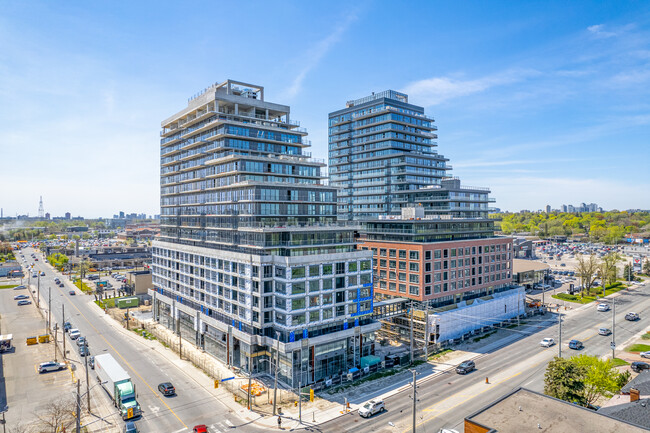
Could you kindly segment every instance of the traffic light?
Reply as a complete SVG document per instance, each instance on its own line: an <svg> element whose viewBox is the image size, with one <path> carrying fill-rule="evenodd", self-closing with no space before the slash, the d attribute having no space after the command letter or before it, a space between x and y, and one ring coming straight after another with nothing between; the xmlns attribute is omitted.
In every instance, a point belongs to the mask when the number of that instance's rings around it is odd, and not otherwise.
<svg viewBox="0 0 650 433"><path fill-rule="evenodd" d="M312 389L310 389L310 402L313 402L314 400L314 390Z"/></svg>

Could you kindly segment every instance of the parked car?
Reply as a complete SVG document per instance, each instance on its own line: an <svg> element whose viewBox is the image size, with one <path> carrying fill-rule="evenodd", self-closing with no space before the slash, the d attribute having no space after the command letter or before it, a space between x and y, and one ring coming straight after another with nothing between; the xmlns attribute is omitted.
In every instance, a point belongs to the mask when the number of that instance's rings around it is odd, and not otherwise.
<svg viewBox="0 0 650 433"><path fill-rule="evenodd" d="M371 400L363 405L358 411L360 416L367 418L377 413L385 411L385 405L382 399L376 399L375 400Z"/></svg>
<svg viewBox="0 0 650 433"><path fill-rule="evenodd" d="M79 330L75 328L69 330L69 335L72 340L75 340L81 336L81 334Z"/></svg>
<svg viewBox="0 0 650 433"><path fill-rule="evenodd" d="M192 433L208 433L207 426L205 425L197 425L193 427Z"/></svg>
<svg viewBox="0 0 650 433"><path fill-rule="evenodd" d="M60 284L59 282L59 287L63 288L64 287L64 283L62 281Z"/></svg>
<svg viewBox="0 0 650 433"><path fill-rule="evenodd" d="M169 382L165 382L158 385L158 389L163 395L167 396L176 394L174 386Z"/></svg>
<svg viewBox="0 0 650 433"><path fill-rule="evenodd" d="M646 363L647 362L635 361L637 362L632 362L631 366L630 366L633 371L639 373L645 370L650 370L650 364Z"/></svg>
<svg viewBox="0 0 650 433"><path fill-rule="evenodd" d="M583 349L584 347L583 343L581 341L577 340L571 340L570 342L569 340L568 346L570 349L579 350Z"/></svg>
<svg viewBox="0 0 650 433"><path fill-rule="evenodd" d="M459 374L466 374L472 371L476 368L475 365L474 361L470 360L465 360L467 361L464 361L456 367L456 373Z"/></svg>
<svg viewBox="0 0 650 433"><path fill-rule="evenodd" d="M76 292L74 290L70 290L69 293L69 295L74 296L76 295Z"/></svg>
<svg viewBox="0 0 650 433"><path fill-rule="evenodd" d="M88 359L88 364L91 369L94 369L94 356L90 356Z"/></svg>
<svg viewBox="0 0 650 433"><path fill-rule="evenodd" d="M14 300L28 299L29 297L28 295L20 294L22 295L18 295L14 296Z"/></svg>
<svg viewBox="0 0 650 433"><path fill-rule="evenodd" d="M609 311L610 307L609 304L603 303L599 303L597 307L597 311L602 312L604 312Z"/></svg>
<svg viewBox="0 0 650 433"><path fill-rule="evenodd" d="M69 321L65 321L67 322L64 322L63 326L64 328L64 332L68 332L71 328L72 327L70 322Z"/></svg>
<svg viewBox="0 0 650 433"><path fill-rule="evenodd" d="M39 364L38 371L40 373L55 371L61 370L66 368L66 364L64 363L57 363L59 362L49 361L51 362L46 362Z"/></svg>
<svg viewBox="0 0 650 433"><path fill-rule="evenodd" d="M13 289L16 290L26 289L26 286L22 285L20 285L16 287Z"/></svg>
<svg viewBox="0 0 650 433"><path fill-rule="evenodd" d="M613 332L608 328L606 328L602 327L604 328L599 328L598 333L599 335L606 336L610 335Z"/></svg>
<svg viewBox="0 0 650 433"><path fill-rule="evenodd" d="M87 341L85 336L79 336L76 341L77 345L80 346L85 345Z"/></svg>
<svg viewBox="0 0 650 433"><path fill-rule="evenodd" d="M89 349L88 346L84 345L83 345L79 347L79 355L83 357L86 356L90 355Z"/></svg>
<svg viewBox="0 0 650 433"><path fill-rule="evenodd" d="M646 352L641 352L640 355L642 358L650 358L650 351L644 351Z"/></svg>
<svg viewBox="0 0 650 433"><path fill-rule="evenodd" d="M29 300L21 300L19 301L18 301L17 305L19 306L30 305L32 302Z"/></svg>
<svg viewBox="0 0 650 433"><path fill-rule="evenodd" d="M639 316L638 314L633 312L630 312L625 315L625 320L632 321L634 321L639 320Z"/></svg>
<svg viewBox="0 0 650 433"><path fill-rule="evenodd" d="M540 346L545 347L550 347L554 345L555 343L554 339L552 338L545 338L540 342Z"/></svg>

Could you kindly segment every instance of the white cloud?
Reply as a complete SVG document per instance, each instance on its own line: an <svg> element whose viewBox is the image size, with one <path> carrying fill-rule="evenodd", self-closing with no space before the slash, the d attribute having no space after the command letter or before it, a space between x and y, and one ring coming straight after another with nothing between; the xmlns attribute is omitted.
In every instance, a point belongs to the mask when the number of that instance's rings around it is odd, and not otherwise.
<svg viewBox="0 0 650 433"><path fill-rule="evenodd" d="M336 27L328 36L321 40L309 49L306 54L306 58L302 60L303 67L296 76L293 81L287 92L289 97L294 97L301 90L303 82L307 75L320 61L335 44L340 41L342 36L353 22L357 19L356 13L349 13L344 21Z"/></svg>
<svg viewBox="0 0 650 433"><path fill-rule="evenodd" d="M473 94L483 92L493 87L511 84L523 81L533 76L539 75L539 72L529 69L511 69L496 74L474 79L465 80L447 76L445 77L434 77L416 81L407 85L402 91L410 95L412 99L425 106L431 106L436 105L448 100Z"/></svg>
<svg viewBox="0 0 650 433"><path fill-rule="evenodd" d="M597 24L599 25L594 25L587 27L587 30L591 33L597 36L602 38L606 38L616 36L617 32L606 31L604 30L605 26L604 24Z"/></svg>

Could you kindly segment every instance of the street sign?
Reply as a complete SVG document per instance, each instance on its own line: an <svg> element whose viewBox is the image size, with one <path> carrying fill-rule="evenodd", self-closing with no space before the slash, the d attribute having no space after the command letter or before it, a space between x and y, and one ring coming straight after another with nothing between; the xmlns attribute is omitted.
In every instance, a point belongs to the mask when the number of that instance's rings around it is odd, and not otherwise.
<svg viewBox="0 0 650 433"><path fill-rule="evenodd" d="M615 342L611 342L610 347L613 349L615 349L616 345Z"/></svg>
<svg viewBox="0 0 650 433"><path fill-rule="evenodd" d="M236 378L234 376L232 377L221 379L221 382L228 381Z"/></svg>

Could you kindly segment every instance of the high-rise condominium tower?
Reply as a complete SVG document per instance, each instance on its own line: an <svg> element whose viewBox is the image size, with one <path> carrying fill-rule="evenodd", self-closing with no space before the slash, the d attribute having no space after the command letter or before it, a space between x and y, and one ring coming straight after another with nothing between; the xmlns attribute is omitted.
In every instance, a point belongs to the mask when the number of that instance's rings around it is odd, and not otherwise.
<svg viewBox="0 0 650 433"><path fill-rule="evenodd" d="M187 107L162 122L161 141L161 234L153 249L154 305L155 318L226 363L253 372L272 371L269 355L280 349L280 379L291 385L306 384L330 377L358 364L360 357L371 354L375 332L380 325L370 319L373 305L371 251L355 251L353 231L336 222L336 188L325 186L321 170L325 163L312 159L305 149L311 144L304 138L307 134L290 116L290 107L265 101L263 87L230 80L211 86L188 100Z"/></svg>

